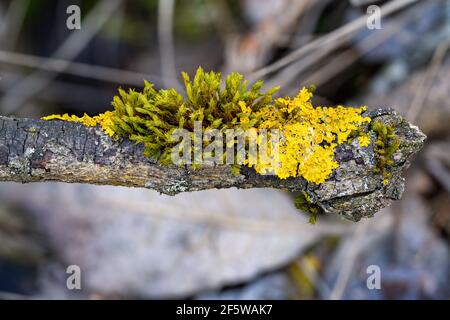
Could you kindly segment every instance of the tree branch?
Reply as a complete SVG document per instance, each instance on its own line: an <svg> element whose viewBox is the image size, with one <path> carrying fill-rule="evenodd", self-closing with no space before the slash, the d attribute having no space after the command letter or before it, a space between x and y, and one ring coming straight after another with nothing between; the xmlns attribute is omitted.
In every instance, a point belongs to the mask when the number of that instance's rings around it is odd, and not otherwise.
<svg viewBox="0 0 450 320"><path fill-rule="evenodd" d="M185 192L216 188L257 188L266 187L284 189L294 192L299 191L307 191L313 203L319 206L323 212L339 214L353 221L357 221L364 217L370 217L381 208L387 206L394 199L400 199L404 189L404 180L401 176L402 171L409 165L408 159L422 147L426 137L419 129L409 123L391 109L381 109L367 113L371 118L394 127L401 144L394 156L394 163L391 169L392 175L388 185L384 187L381 175L372 171L376 164L376 156L372 145L362 149L355 138L351 143L340 145L336 150L335 158L339 163L339 168L321 185L310 184L302 178L279 179L275 176L257 174L253 169L243 166L239 175L233 172L229 165L203 166L195 171L189 166L161 165L154 159L143 155L143 146L125 139L115 141L103 133L100 128L87 127L77 123L58 121L48 121L0 117L0 181L33 182L54 181L150 188L169 195Z"/></svg>

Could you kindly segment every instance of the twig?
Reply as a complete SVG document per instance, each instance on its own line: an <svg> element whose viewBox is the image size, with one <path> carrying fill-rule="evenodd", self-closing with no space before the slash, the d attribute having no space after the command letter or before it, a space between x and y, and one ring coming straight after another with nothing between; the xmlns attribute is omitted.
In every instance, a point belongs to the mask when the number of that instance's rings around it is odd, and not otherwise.
<svg viewBox="0 0 450 320"><path fill-rule="evenodd" d="M312 52L318 48L329 47L327 46L342 42L360 29L366 26L367 17L364 15L357 19L324 36L321 37L307 44L275 62L267 66L256 71L249 75L253 79L258 79L285 67L301 58L306 54ZM394 0L381 7L381 12L383 17L386 17L396 12L413 3L419 0Z"/></svg>
<svg viewBox="0 0 450 320"><path fill-rule="evenodd" d="M225 70L229 71L236 70L245 73L253 71L266 63L275 47L279 45L281 41L286 40L302 14L312 5L313 1L309 0L297 1L284 0L286 1L281 1L278 10L272 12L258 22L253 30L242 36L230 37L226 44L226 63Z"/></svg>
<svg viewBox="0 0 450 320"><path fill-rule="evenodd" d="M51 90L46 90L34 98L38 101L41 101L55 103L69 103L77 108L77 106L82 106L80 111L84 111L88 109L92 112L99 111L103 111L109 104L108 102L109 98L114 92L113 88L94 87L91 85L80 83L65 82L60 80L54 80L52 83ZM23 79L23 75L18 73L4 71L1 73L2 79L0 82L0 92L6 92L12 84L17 82ZM32 117L41 115L41 110L30 108L27 106L22 109L22 112ZM77 92L77 95L70 94L66 94L69 92ZM91 109L87 105L92 106L99 109Z"/></svg>
<svg viewBox="0 0 450 320"><path fill-rule="evenodd" d="M61 68L66 69L70 63L83 49L92 39L108 20L113 13L117 10L122 2L121 0L103 0L92 9L87 17L83 22L82 31L72 33L60 47L53 53L53 58L58 58L68 60ZM3 112L7 114L17 111L17 108L24 105L26 101L46 87L58 74L49 74L41 70L37 70L20 83L11 88L8 93L0 100L0 104L3 108Z"/></svg>
<svg viewBox="0 0 450 320"><path fill-rule="evenodd" d="M439 71L446 54L450 47L450 41L441 44L437 47L427 70L422 77L419 85L417 86L418 88L417 94L416 94L411 106L408 110L406 116L409 121L415 122L421 110L424 106L429 95L429 91L433 85L434 80Z"/></svg>
<svg viewBox="0 0 450 320"><path fill-rule="evenodd" d="M360 41L359 50L353 48L346 50L333 58L329 63L319 69L314 71L303 83L313 83L317 86L320 86L329 80L334 76L338 74L357 61L358 59L377 47L389 38L401 28L395 24L392 28L383 30L385 32L377 32L371 34L364 39ZM279 85L285 86L286 82Z"/></svg>
<svg viewBox="0 0 450 320"><path fill-rule="evenodd" d="M124 84L136 86L142 86L144 79L162 86L162 80L160 76L153 75L131 71L118 69L96 65L74 62L62 59L38 57L38 56L0 50L0 63L22 66L58 73L63 73L117 84Z"/></svg>
<svg viewBox="0 0 450 320"><path fill-rule="evenodd" d="M24 20L26 11L28 7L30 0L23 0L21 1L17 0L11 2L5 15L5 18L0 23L0 48L13 48L17 39L19 33Z"/></svg>
<svg viewBox="0 0 450 320"><path fill-rule="evenodd" d="M358 225L357 225L354 231L354 234L351 240L351 248L346 252L346 256L340 269L338 275L335 285L330 295L330 300L341 300L344 293L351 275L353 269L356 261L359 255L361 248L361 242L364 238L365 232L367 231L369 223L364 222Z"/></svg>
<svg viewBox="0 0 450 320"><path fill-rule="evenodd" d="M161 70L164 87L174 87L179 90L180 86L177 80L177 76L175 60L175 50L173 40L173 19L175 4L175 0L159 0L158 9L158 35L160 55L161 65Z"/></svg>
<svg viewBox="0 0 450 320"><path fill-rule="evenodd" d="M314 286L318 293L319 297L326 298L331 290L327 283L322 277L317 270L308 263L302 259L296 263L298 266L305 274L311 281L314 285Z"/></svg>
<svg viewBox="0 0 450 320"><path fill-rule="evenodd" d="M339 174L333 175L326 181L318 186L299 178L280 179L275 176L257 174L253 169L243 166L237 175L230 165L203 166L195 171L191 166L161 165L154 158L143 156L143 147L125 139L117 141L102 132L100 128L88 127L73 122L49 121L0 117L0 181L31 182L57 181L150 188L169 195L185 192L216 188L260 188L267 187L297 191L307 191L316 204L325 212L339 214L353 221L372 215L381 208L387 205L394 199L399 199L403 191L404 181L401 174L408 162L409 157L422 147L425 137L417 127L412 126L392 110L379 110L368 113L372 118L395 126L397 135L401 141L408 141L402 145L391 169L392 176L389 186L384 186L382 177L370 169L374 165L360 159L375 159L373 148L361 148L356 142L336 151L335 157L339 164Z"/></svg>

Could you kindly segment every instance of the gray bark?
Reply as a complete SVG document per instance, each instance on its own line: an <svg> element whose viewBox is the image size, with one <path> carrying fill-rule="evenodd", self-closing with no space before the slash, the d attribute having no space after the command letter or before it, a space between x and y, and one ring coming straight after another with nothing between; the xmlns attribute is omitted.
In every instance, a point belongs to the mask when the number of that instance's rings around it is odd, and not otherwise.
<svg viewBox="0 0 450 320"><path fill-rule="evenodd" d="M376 161L373 145L362 149L356 141L338 146L335 157L340 166L325 182L319 185L309 183L301 178L290 178L282 180L274 176L259 175L252 169L243 166L239 175L235 174L228 165L204 166L196 170L188 166L160 165L154 158L143 156L143 146L125 139L115 141L103 133L100 128L86 127L81 124L61 121L48 121L0 117L0 181L33 182L54 181L150 188L165 194L173 195L178 193L217 188L257 188L266 187L284 189L294 192L305 191L311 196L312 202L319 206L323 212L339 214L353 221L357 221L364 217L369 217L392 201L401 197L405 182L401 175L402 171L408 167L410 157L421 149L426 138L420 130L389 109L381 109L367 113L372 119L392 125L401 141L400 149L395 153L390 182L387 186L383 186L382 177L373 171Z"/></svg>

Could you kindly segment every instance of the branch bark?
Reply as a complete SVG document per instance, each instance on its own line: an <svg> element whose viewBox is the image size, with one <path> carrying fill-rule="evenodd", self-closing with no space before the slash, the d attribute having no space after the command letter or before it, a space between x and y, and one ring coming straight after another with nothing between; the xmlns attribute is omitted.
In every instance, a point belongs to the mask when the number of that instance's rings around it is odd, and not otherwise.
<svg viewBox="0 0 450 320"><path fill-rule="evenodd" d="M372 145L362 149L355 138L353 142L338 146L335 157L340 167L321 185L310 184L302 178L279 179L275 176L258 175L254 170L243 166L239 175L235 174L228 165L206 166L193 170L190 166L160 165L154 158L143 156L143 146L125 139L115 141L103 133L100 128L86 127L81 124L61 121L48 121L0 117L0 181L29 182L57 181L64 182L150 188L169 195L185 192L216 188L259 188L264 187L284 189L294 192L307 191L313 203L319 206L323 212L339 214L353 221L357 221L364 217L369 217L392 201L401 197L405 182L401 175L402 171L408 167L410 157L421 149L426 138L420 130L406 121L391 109L381 109L367 113L373 119L393 126L402 144L395 154L389 185L384 186L380 174L372 172L377 160Z"/></svg>

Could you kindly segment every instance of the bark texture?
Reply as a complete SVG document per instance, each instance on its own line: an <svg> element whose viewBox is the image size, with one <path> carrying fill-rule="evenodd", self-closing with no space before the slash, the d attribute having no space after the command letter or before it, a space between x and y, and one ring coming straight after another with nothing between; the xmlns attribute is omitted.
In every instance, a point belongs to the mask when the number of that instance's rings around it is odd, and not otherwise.
<svg viewBox="0 0 450 320"><path fill-rule="evenodd" d="M0 181L33 182L54 181L135 187L143 187L156 190L162 193L172 195L179 193L216 188L257 188L266 187L284 189L294 192L299 191L307 191L313 203L321 208L322 212L339 214L353 221L357 221L364 217L369 217L392 201L400 198L404 190L405 180L401 175L403 170L408 167L410 157L422 148L426 137L419 129L408 122L391 109L380 109L367 113L373 119L393 126L401 144L395 155L389 184L385 186L379 173L374 173L373 169L376 165L376 155L372 144L366 148L361 148L355 138L353 142L337 147L336 156L339 166L325 182L319 185L311 184L301 178L292 178L281 180L274 176L257 175L251 168L243 167L237 176L228 165L204 166L194 171L190 166L159 165L155 159L144 156L142 146L125 139L115 141L103 133L100 128L86 127L81 124L61 121L48 121L0 117Z"/></svg>

